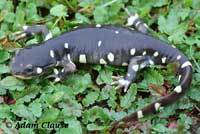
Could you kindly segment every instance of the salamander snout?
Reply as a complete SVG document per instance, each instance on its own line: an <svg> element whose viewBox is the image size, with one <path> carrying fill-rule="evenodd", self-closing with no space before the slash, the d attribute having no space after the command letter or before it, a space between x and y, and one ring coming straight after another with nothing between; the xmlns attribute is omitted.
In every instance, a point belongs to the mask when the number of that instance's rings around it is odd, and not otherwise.
<svg viewBox="0 0 200 134"><path fill-rule="evenodd" d="M42 73L43 72L42 68L34 66L33 64L28 64L24 62L23 62L22 58L25 58L20 56L20 55L15 55L11 60L9 65L11 73L12 73L12 75L18 78L23 79L31 79L32 77Z"/></svg>

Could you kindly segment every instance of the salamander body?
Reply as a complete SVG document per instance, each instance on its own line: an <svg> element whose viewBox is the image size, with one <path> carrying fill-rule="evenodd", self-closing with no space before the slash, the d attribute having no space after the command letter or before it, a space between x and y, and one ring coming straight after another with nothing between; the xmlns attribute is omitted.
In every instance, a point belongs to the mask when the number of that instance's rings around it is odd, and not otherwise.
<svg viewBox="0 0 200 134"><path fill-rule="evenodd" d="M41 74L57 66L64 67L61 71L55 69L52 77L54 77L56 82L64 79L76 70L76 63L91 64L106 64L120 66L128 66L127 73L125 77L116 77L116 80L112 84L117 86L117 88L123 88L126 92L131 82L135 79L137 72L141 69L150 65L165 65L172 62L178 62L179 64L178 72L179 76L179 83L169 95L163 97L135 113L125 117L118 122L127 122L139 119L140 118L147 114L156 112L161 106L165 106L174 102L181 97L190 86L192 75L192 66L187 57L177 49L162 41L143 33L132 30L128 28L113 26L105 26L97 25L88 27L80 28L64 33L57 37L47 40L40 44L25 48L17 52L10 62L11 73L15 76L21 78L30 78ZM23 29L30 32L32 27L27 27Z"/></svg>

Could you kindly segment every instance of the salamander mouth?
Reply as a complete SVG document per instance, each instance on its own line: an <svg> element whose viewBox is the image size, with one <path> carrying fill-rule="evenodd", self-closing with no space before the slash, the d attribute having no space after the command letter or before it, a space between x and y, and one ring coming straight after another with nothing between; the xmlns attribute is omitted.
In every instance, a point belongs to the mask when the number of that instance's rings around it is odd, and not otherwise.
<svg viewBox="0 0 200 134"><path fill-rule="evenodd" d="M32 79L32 77L30 76L25 76L13 74L14 77L21 79L27 80L28 79Z"/></svg>

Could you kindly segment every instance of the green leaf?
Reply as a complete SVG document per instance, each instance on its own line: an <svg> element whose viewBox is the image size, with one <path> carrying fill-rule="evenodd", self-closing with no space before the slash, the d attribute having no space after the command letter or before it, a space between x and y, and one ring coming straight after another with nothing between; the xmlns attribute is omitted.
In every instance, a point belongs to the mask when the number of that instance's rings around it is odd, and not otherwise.
<svg viewBox="0 0 200 134"><path fill-rule="evenodd" d="M110 84L112 81L112 72L111 71L107 69L108 70L101 70L100 69L99 74L96 81L98 85L100 85L104 83Z"/></svg>
<svg viewBox="0 0 200 134"><path fill-rule="evenodd" d="M116 100L117 99L116 95L116 91L113 87L110 91L109 96L109 100L107 102L110 107L114 109L114 107L115 109L117 105Z"/></svg>
<svg viewBox="0 0 200 134"><path fill-rule="evenodd" d="M175 103L173 104L168 107L161 108L160 111L161 114L160 115L161 117L165 117L166 118L175 114L176 114L176 110L178 109L178 105L179 104Z"/></svg>
<svg viewBox="0 0 200 134"><path fill-rule="evenodd" d="M97 22L95 23L101 23L105 22L108 18L106 9L105 8L101 6L97 6L94 11L93 13L95 21Z"/></svg>
<svg viewBox="0 0 200 134"><path fill-rule="evenodd" d="M94 5L94 1L92 0L79 0L79 4L77 4L81 7L87 7L92 5L93 3Z"/></svg>
<svg viewBox="0 0 200 134"><path fill-rule="evenodd" d="M30 128L26 129L28 128L20 128L19 131L20 134L35 134L34 130Z"/></svg>
<svg viewBox="0 0 200 134"><path fill-rule="evenodd" d="M0 81L0 87L11 90L16 90L20 91L24 89L25 88L24 83L20 80L16 79L16 78L11 76L7 76L7 77Z"/></svg>
<svg viewBox="0 0 200 134"><path fill-rule="evenodd" d="M91 131L101 131L105 129L107 127L105 126L99 126L95 124L91 123L93 124L88 124L87 127L88 130Z"/></svg>
<svg viewBox="0 0 200 134"><path fill-rule="evenodd" d="M184 96L180 101L179 105L179 109L185 109L192 110L194 107L192 102L191 104L191 98L190 100L188 96Z"/></svg>
<svg viewBox="0 0 200 134"><path fill-rule="evenodd" d="M193 1L192 7L195 9L199 9L200 5L200 1L194 0Z"/></svg>
<svg viewBox="0 0 200 134"><path fill-rule="evenodd" d="M188 95L190 98L198 102L200 102L200 90L196 88L193 88L189 90Z"/></svg>
<svg viewBox="0 0 200 134"><path fill-rule="evenodd" d="M55 134L72 134L76 131L75 128L62 128L59 130L60 131Z"/></svg>
<svg viewBox="0 0 200 134"><path fill-rule="evenodd" d="M38 42L39 44L38 39L34 38L32 39L31 39L26 42L26 46L30 46L34 44L38 44Z"/></svg>
<svg viewBox="0 0 200 134"><path fill-rule="evenodd" d="M7 0L1 0L0 3L0 10L4 9L6 4L7 4Z"/></svg>
<svg viewBox="0 0 200 134"><path fill-rule="evenodd" d="M40 19L39 15L37 13L37 8L36 3L27 3L26 11L27 21L39 21Z"/></svg>
<svg viewBox="0 0 200 134"><path fill-rule="evenodd" d="M39 118L38 123L41 124L45 122L49 122L54 123L57 121L58 121L58 119L60 111L58 109L54 108L48 108L44 110L41 117Z"/></svg>
<svg viewBox="0 0 200 134"><path fill-rule="evenodd" d="M159 27L158 27L161 32L169 34L171 33L172 30L173 32L174 27L177 27L178 23L177 16L171 15L172 16L168 16L167 20L164 16L159 16L158 21L158 23Z"/></svg>
<svg viewBox="0 0 200 134"><path fill-rule="evenodd" d="M157 71L152 69L149 69L149 71L145 71L144 76L144 77L146 80L148 84L152 84L161 85L164 83L164 79L162 75Z"/></svg>
<svg viewBox="0 0 200 134"><path fill-rule="evenodd" d="M0 119L10 118L11 116L11 111L10 113L11 108L7 105L5 105L1 104L0 107L1 110Z"/></svg>
<svg viewBox="0 0 200 134"><path fill-rule="evenodd" d="M177 13L179 15L176 15L180 17L182 21L186 19L189 15L191 13L191 9L189 8L181 8L183 9L179 9Z"/></svg>
<svg viewBox="0 0 200 134"><path fill-rule="evenodd" d="M153 5L153 7L161 7L168 4L168 0L153 0L155 1Z"/></svg>
<svg viewBox="0 0 200 134"><path fill-rule="evenodd" d="M197 130L197 133L200 133L200 126Z"/></svg>
<svg viewBox="0 0 200 134"><path fill-rule="evenodd" d="M11 12L8 12L5 17L4 20L5 21L9 23L13 23L15 19L15 14Z"/></svg>
<svg viewBox="0 0 200 134"><path fill-rule="evenodd" d="M80 122L75 120L73 120L68 123L69 124L69 128L73 128L75 131L72 133L77 134L82 134L82 128Z"/></svg>
<svg viewBox="0 0 200 134"><path fill-rule="evenodd" d="M87 96L83 99L82 103L83 101L83 105L87 107L92 104L98 99L99 93L97 92L90 92L90 93L86 95Z"/></svg>
<svg viewBox="0 0 200 134"><path fill-rule="evenodd" d="M65 93L64 91L58 91L54 93L52 94L54 95L49 96L49 97L46 101L49 105L53 105L53 104L58 102L61 101Z"/></svg>
<svg viewBox="0 0 200 134"><path fill-rule="evenodd" d="M12 105L12 110L11 111L15 114L20 117L23 117L30 121L34 121L34 117L32 113L33 112L30 112L28 108L23 104L19 104L17 103L14 105Z"/></svg>
<svg viewBox="0 0 200 134"><path fill-rule="evenodd" d="M79 13L76 13L75 16L77 20L84 23L91 24L90 20L85 16Z"/></svg>
<svg viewBox="0 0 200 134"><path fill-rule="evenodd" d="M17 7L15 16L16 18L15 23L14 21L14 26L15 28L23 26L25 23L25 14L24 9L23 9L19 7Z"/></svg>
<svg viewBox="0 0 200 134"><path fill-rule="evenodd" d="M0 64L0 74L8 73L9 71L9 67L4 64Z"/></svg>
<svg viewBox="0 0 200 134"><path fill-rule="evenodd" d="M70 86L72 86L70 87L74 90L72 90L75 95L79 93L82 93L83 92L92 85L92 82L91 77L89 73L85 73L87 74L81 75L76 74L72 76L69 78L68 79L66 82L67 85Z"/></svg>
<svg viewBox="0 0 200 134"><path fill-rule="evenodd" d="M144 0L140 1L138 0L136 1L132 1L132 3L136 9L137 8L140 12L140 15L143 16L144 16L148 15L152 8L152 7L157 1L156 2L153 0Z"/></svg>
<svg viewBox="0 0 200 134"><path fill-rule="evenodd" d="M10 91L11 94L13 98L22 102L29 102L36 97L37 93L41 90L41 87L37 85L32 84L31 87L27 88L26 90L20 91Z"/></svg>
<svg viewBox="0 0 200 134"><path fill-rule="evenodd" d="M192 124L193 121L191 117L190 117L185 114L180 114L179 118L180 117L181 118L177 121L180 123L185 125L186 129L189 129L191 124Z"/></svg>
<svg viewBox="0 0 200 134"><path fill-rule="evenodd" d="M79 104L77 100L73 100L70 96L67 95L63 98L64 102L59 103L59 107L62 108L63 108L62 111L63 115L69 117L73 116L78 117L80 117L82 114L82 105L80 103Z"/></svg>
<svg viewBox="0 0 200 134"><path fill-rule="evenodd" d="M161 133L167 132L168 129L166 128L164 124L156 124L153 128L154 131Z"/></svg>
<svg viewBox="0 0 200 134"><path fill-rule="evenodd" d="M176 44L183 43L185 38L185 32L187 31L188 27L188 22L182 23L181 24L180 20L184 20L189 15L190 11L190 9L189 8L177 9L176 8L171 10L170 11L170 12L166 19L163 15L159 16L158 21L158 27L160 31L169 35L171 35L167 38L172 42L172 41Z"/></svg>
<svg viewBox="0 0 200 134"><path fill-rule="evenodd" d="M50 9L50 14L57 17L67 16L67 7L61 4L57 5L56 5Z"/></svg>
<svg viewBox="0 0 200 134"><path fill-rule="evenodd" d="M137 92L137 85L136 84L132 84L128 90L124 97L122 97L120 102L120 106L127 109L128 108L131 106L133 101L135 100Z"/></svg>
<svg viewBox="0 0 200 134"><path fill-rule="evenodd" d="M55 27L51 30L53 35L58 36L61 34L60 28L59 27Z"/></svg>
<svg viewBox="0 0 200 134"><path fill-rule="evenodd" d="M34 116L39 117L41 116L42 112L42 107L41 103L37 100L33 102L28 106L30 107L28 107L31 112L32 112Z"/></svg>
<svg viewBox="0 0 200 134"><path fill-rule="evenodd" d="M99 96L97 101L100 101L105 100L109 98L109 94L110 86L106 86L103 88L102 89Z"/></svg>
<svg viewBox="0 0 200 134"><path fill-rule="evenodd" d="M168 40L175 43L175 44L179 44L183 43L183 42L185 38L185 32L186 32L188 28L188 24L186 23L181 23L183 24L179 24L179 26L178 26L173 30L171 34L168 38Z"/></svg>
<svg viewBox="0 0 200 134"><path fill-rule="evenodd" d="M107 114L103 108L95 106L95 107L92 108L92 109L84 111L83 114L83 121L84 123L93 122L98 119L100 119L98 120L104 123L108 123L109 119L110 121L110 116Z"/></svg>
<svg viewBox="0 0 200 134"><path fill-rule="evenodd" d="M10 54L8 52L1 50L0 51L0 63L2 63L9 59L10 58Z"/></svg>

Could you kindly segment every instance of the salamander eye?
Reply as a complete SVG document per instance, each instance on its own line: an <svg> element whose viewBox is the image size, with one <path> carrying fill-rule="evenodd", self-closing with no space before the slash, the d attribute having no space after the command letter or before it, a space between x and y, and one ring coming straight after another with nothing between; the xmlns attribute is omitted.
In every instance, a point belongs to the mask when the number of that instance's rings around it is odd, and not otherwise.
<svg viewBox="0 0 200 134"><path fill-rule="evenodd" d="M26 68L26 72L29 73L33 72L33 69L31 68Z"/></svg>
<svg viewBox="0 0 200 134"><path fill-rule="evenodd" d="M25 69L26 72L29 73L33 72L33 70L34 70L32 65L30 64L28 64Z"/></svg>

